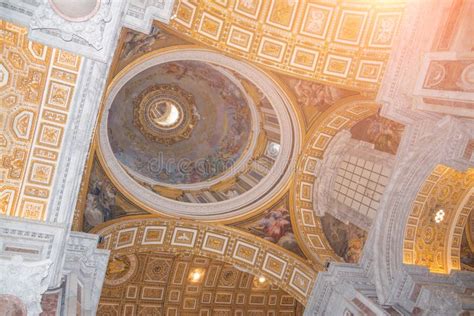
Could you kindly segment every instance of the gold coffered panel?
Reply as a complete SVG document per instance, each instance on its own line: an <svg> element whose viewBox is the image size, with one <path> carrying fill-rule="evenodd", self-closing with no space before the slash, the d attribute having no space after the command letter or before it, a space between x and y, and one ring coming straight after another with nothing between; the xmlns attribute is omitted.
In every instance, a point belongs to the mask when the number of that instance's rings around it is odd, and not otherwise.
<svg viewBox="0 0 474 316"><path fill-rule="evenodd" d="M191 254L163 252L135 252L124 254L117 254L112 251L98 309L98 315L277 315L302 315L303 307L296 299L282 290L277 286L271 284L264 278L249 274L219 260Z"/></svg>
<svg viewBox="0 0 474 316"><path fill-rule="evenodd" d="M0 151L0 215L16 216L40 220L45 219L53 181L71 104L81 63L80 57L58 49L53 49L38 43L29 41L27 37L27 29L4 21L0 21Z"/></svg>
<svg viewBox="0 0 474 316"><path fill-rule="evenodd" d="M428 267L432 272L441 273L448 273L452 270L461 270L460 253L462 235L468 220L469 215L474 207L474 169L469 169L464 173L442 165L437 165L422 185L412 205L412 209L405 230L405 235L403 247L403 263L408 264L414 264Z"/></svg>
<svg viewBox="0 0 474 316"><path fill-rule="evenodd" d="M369 93L377 91L405 5L405 1L398 0L388 1L355 1L342 3L335 1L237 0L196 1L190 0L180 0L176 7L176 17L168 27L186 37L237 58L248 60L277 71L354 90L364 91Z"/></svg>

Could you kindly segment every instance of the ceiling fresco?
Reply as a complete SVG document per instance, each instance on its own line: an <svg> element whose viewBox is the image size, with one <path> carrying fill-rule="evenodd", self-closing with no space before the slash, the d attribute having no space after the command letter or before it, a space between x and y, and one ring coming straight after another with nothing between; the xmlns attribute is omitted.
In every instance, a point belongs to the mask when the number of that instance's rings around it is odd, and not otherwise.
<svg viewBox="0 0 474 316"><path fill-rule="evenodd" d="M244 214L257 209L272 198L271 192L282 194L291 176L291 171L303 128L298 123L301 114L289 100L280 85L272 76L250 65L205 49L181 45L148 53L135 60L115 76L110 87L99 126L98 141L98 156L106 171L117 186L123 190L129 198L146 210L171 215L181 214L186 216L229 217L234 213ZM171 127L157 126L173 112L178 113ZM208 207L203 204L216 204ZM184 203L192 205L182 207Z"/></svg>
<svg viewBox="0 0 474 316"><path fill-rule="evenodd" d="M246 98L240 89L226 76L212 65L194 61L168 62L148 69L129 81L120 91L114 100L109 113L108 126L110 143L115 156L127 170L132 171L147 179L165 184L191 184L208 180L219 175L231 167L240 157L248 145L251 127L251 117ZM174 85L192 98L193 107L190 111L195 113L194 126L188 138L169 144L164 144L150 139L131 118L134 117L134 103L143 91L151 86L160 84ZM178 100L182 105L186 108L182 100ZM144 129L149 128L145 124Z"/></svg>
<svg viewBox="0 0 474 316"><path fill-rule="evenodd" d="M138 208L126 199L108 178L99 163L97 159L94 159L89 176L88 182L82 214L82 219L79 221L77 229L85 232L89 231L94 227L104 222L125 216L147 214L148 213Z"/></svg>
<svg viewBox="0 0 474 316"><path fill-rule="evenodd" d="M151 51L166 47L170 47L176 45L184 45L189 44L189 42L166 31L159 27L158 24L154 24L151 29L150 34L146 34L125 28L122 30L118 47L117 54L111 69L117 72L121 70L129 64L133 60Z"/></svg>
<svg viewBox="0 0 474 316"><path fill-rule="evenodd" d="M308 129L311 122L321 114L332 106L338 101L346 97L357 95L359 92L344 89L333 86L299 78L297 77L292 77L284 75L277 76L285 83L293 95L298 106L303 111L306 125Z"/></svg>
<svg viewBox="0 0 474 316"><path fill-rule="evenodd" d="M381 151L394 155L396 154L404 129L404 125L381 116L378 113L368 117L354 125L350 130L353 138L373 144L375 149Z"/></svg>
<svg viewBox="0 0 474 316"><path fill-rule="evenodd" d="M230 265L214 259L193 255L156 252L137 252L123 255L112 255L109 261L106 277L98 310L98 315L240 315L302 315L303 309L302 305L293 297L267 281L260 282L258 277L239 270Z"/></svg>
<svg viewBox="0 0 474 316"><path fill-rule="evenodd" d="M2 35L0 46L0 208L0 215L15 216L38 220L46 220L48 207L51 196L51 189L58 164L59 155L63 144L63 139L76 84L81 65L81 58L68 52L48 47L28 40L27 29L4 21L0 21L0 31Z"/></svg>
<svg viewBox="0 0 474 316"><path fill-rule="evenodd" d="M256 216L243 221L231 224L254 235L276 244L302 257L305 257L299 246L294 234L292 226L289 205L289 197L287 193L285 196L272 207Z"/></svg>
<svg viewBox="0 0 474 316"><path fill-rule="evenodd" d="M142 278L144 265L138 263L136 257L141 253L151 254L165 252L173 256L177 254L184 256L192 255L215 259L232 265L240 271L244 271L259 277L263 276L271 285L279 287L301 303L306 304L317 274L323 267L310 265L308 261L263 238L258 238L247 232L227 226L211 224L194 221L163 219L150 215L148 216L137 216L114 220L94 228L92 232L102 236L100 248L111 250L110 260L118 256L122 259L112 263L109 280L105 284L115 288L121 285L125 286L130 278L136 273ZM123 289L115 289L122 294L117 294L116 298L119 299L123 293ZM129 266L133 268L128 270L115 268Z"/></svg>
<svg viewBox="0 0 474 316"><path fill-rule="evenodd" d="M336 254L342 258L345 262L352 263L357 263L361 256L363 247L367 238L367 232L350 223L344 223L329 214L327 214L320 218L323 231L329 243Z"/></svg>

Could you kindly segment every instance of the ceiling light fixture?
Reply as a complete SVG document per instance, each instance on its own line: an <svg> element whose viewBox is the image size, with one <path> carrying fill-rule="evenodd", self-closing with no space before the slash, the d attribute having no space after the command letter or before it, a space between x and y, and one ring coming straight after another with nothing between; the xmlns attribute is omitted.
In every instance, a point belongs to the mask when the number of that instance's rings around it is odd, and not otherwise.
<svg viewBox="0 0 474 316"><path fill-rule="evenodd" d="M438 224L443 221L445 215L445 211L442 209L441 209L437 211L435 215L435 222Z"/></svg>
<svg viewBox="0 0 474 316"><path fill-rule="evenodd" d="M198 271L196 271L192 273L191 277L192 281L196 282L200 280L201 276L201 273Z"/></svg>
<svg viewBox="0 0 474 316"><path fill-rule="evenodd" d="M267 279L263 276L260 276L258 279L259 283L264 283L266 280Z"/></svg>

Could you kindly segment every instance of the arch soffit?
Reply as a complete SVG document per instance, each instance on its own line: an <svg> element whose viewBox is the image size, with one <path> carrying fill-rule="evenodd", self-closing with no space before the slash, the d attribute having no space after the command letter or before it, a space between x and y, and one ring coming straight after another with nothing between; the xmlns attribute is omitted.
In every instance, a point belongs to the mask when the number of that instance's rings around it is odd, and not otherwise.
<svg viewBox="0 0 474 316"><path fill-rule="evenodd" d="M460 270L460 249L463 231L467 223L469 215L474 206L474 168L463 173L451 168L439 164L432 171L420 188L413 202L410 214L406 225L403 246L403 263L408 264L422 265L428 267L432 272L449 274L451 270ZM434 222L436 214L441 208L444 212L444 218L438 223Z"/></svg>
<svg viewBox="0 0 474 316"><path fill-rule="evenodd" d="M162 219L149 215L130 217L126 220L120 219L107 222L94 228L91 232L103 236L102 248L110 250L117 254L125 254L135 251L186 252L205 257L211 258L231 264L241 270L258 276L262 275L273 284L277 285L304 305L306 304L316 279L317 273L323 269L316 270L294 254L272 243L256 237L250 234L227 226L201 223L194 221Z"/></svg>
<svg viewBox="0 0 474 316"><path fill-rule="evenodd" d="M315 214L314 207L317 202L313 196L316 166L323 157L326 149L333 139L340 131L349 129L358 122L378 112L379 106L373 101L358 96L354 96L340 100L330 109L313 122L306 136L296 168L295 176L290 195L292 202L290 200L292 221L295 234L305 255L316 263L323 264L328 261L341 260L332 249L323 232L320 220Z"/></svg>
<svg viewBox="0 0 474 316"><path fill-rule="evenodd" d="M405 229L411 209L412 204L418 192L425 180L438 164L443 164L461 170L466 168L466 161L461 159L462 153L459 148L463 148L474 135L469 122L463 121L450 117L445 117L437 122L429 122L423 121L406 127L404 137L397 153L397 162L389 183L386 187L385 192L390 193L383 196L379 207L383 212L378 213L367 241L370 245L363 260L365 264L375 265L369 270L374 282L380 293L380 300L385 301L390 298L394 288L393 283L403 266L403 243L405 235ZM416 146L415 151L412 146Z"/></svg>

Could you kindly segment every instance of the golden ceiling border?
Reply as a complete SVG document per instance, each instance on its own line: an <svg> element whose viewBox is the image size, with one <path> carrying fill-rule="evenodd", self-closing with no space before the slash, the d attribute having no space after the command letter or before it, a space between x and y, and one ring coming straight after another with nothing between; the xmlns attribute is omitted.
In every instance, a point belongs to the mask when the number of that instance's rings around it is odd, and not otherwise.
<svg viewBox="0 0 474 316"><path fill-rule="evenodd" d="M376 3L369 1L342 3L310 2L305 0L298 2L287 25L283 26L279 21L271 21L277 13L276 1L261 2L254 16L241 11L241 1L209 2L194 2L181 0L174 9L175 17L168 25L159 26L184 39L217 49L234 58L241 56L258 64L262 67L290 76L295 76L316 82L362 92L369 91L366 95L374 97L379 87L391 50L393 39L399 31L399 25L405 11L406 0L394 0L387 3ZM327 30L320 34L308 34L307 30L303 32L309 11L316 6L324 13L323 28ZM361 24L361 28L349 36L354 38L344 40L344 15L354 14ZM345 62L344 71L336 73L332 72L332 65L335 60ZM381 24L388 19L394 21L394 26L388 31L383 29ZM378 41L374 34L387 33L383 43ZM246 40L246 45L235 44L240 38ZM368 74L370 66L378 74ZM273 49L278 51L278 56L269 56L277 52L266 51ZM284 13L288 13L291 8L283 9ZM307 63L312 59L311 66Z"/></svg>
<svg viewBox="0 0 474 316"><path fill-rule="evenodd" d="M153 51L141 56L134 60L121 70L110 80L102 100L98 121L97 128L98 129L103 118L106 99L117 82L123 78L131 69L137 65L148 61L162 54L190 50L197 50L205 52L219 53L218 51L194 45L175 45ZM127 190L112 174L110 169L106 162L100 149L98 132L96 129L96 134L94 140L94 145L99 162L108 178L121 193L129 200L140 208L150 213L159 215L168 218L179 218L184 217L181 215L172 216L174 215L164 212L158 209L150 207L141 201ZM238 61L255 68L268 78L282 93L295 117L295 123L299 131L300 138L305 138L305 123L302 110L298 107L294 96L286 85L274 74L265 70L250 62L243 60ZM292 185L294 175L291 175L287 181L275 195L270 199L256 208L245 213L225 218L205 219L200 217L200 221L207 222L231 223L247 219L265 210L286 193Z"/></svg>
<svg viewBox="0 0 474 316"><path fill-rule="evenodd" d="M342 130L349 129L361 120L377 113L379 106L375 101L361 96L351 96L340 100L315 120L313 122L305 138L300 156L296 166L293 185L290 190L291 219L296 238L304 254L316 264L324 265L327 261L341 261L342 259L337 256L331 247L322 229L321 222L314 212L314 198L313 194L316 177L314 174L316 165L323 158L325 150L335 135Z"/></svg>
<svg viewBox="0 0 474 316"><path fill-rule="evenodd" d="M162 219L152 215L143 215L112 220L94 227L90 232L101 235L103 239L101 247L119 254L125 254L134 251L150 251L180 253L184 252L215 259L232 265L238 269L257 276L265 276L270 283L277 285L305 306L315 283L318 271L294 254L268 241L258 238L251 234L237 229L226 226L186 220Z"/></svg>

